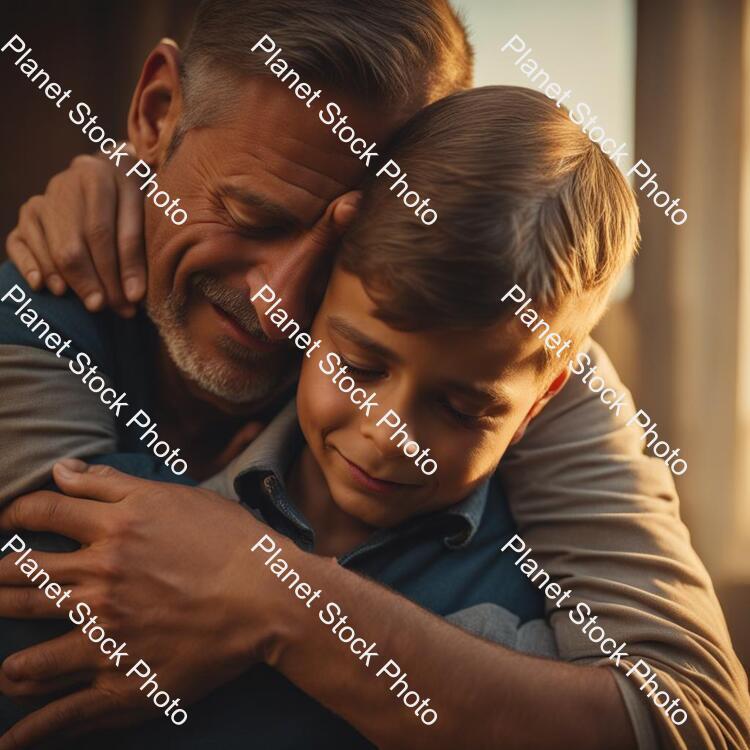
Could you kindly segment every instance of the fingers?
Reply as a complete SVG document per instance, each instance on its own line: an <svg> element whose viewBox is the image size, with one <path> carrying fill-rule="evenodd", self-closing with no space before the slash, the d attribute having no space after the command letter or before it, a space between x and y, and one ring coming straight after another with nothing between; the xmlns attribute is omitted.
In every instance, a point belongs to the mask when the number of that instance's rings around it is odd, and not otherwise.
<svg viewBox="0 0 750 750"><path fill-rule="evenodd" d="M43 741L51 737L60 738L70 737L75 730L86 729L85 725L98 720L109 711L112 700L108 695L94 688L90 688L59 699L30 714L12 727L0 739L0 750L19 750L36 747Z"/></svg>
<svg viewBox="0 0 750 750"><path fill-rule="evenodd" d="M340 233L346 229L357 215L362 197L361 191L351 191L339 197L335 203L332 215L333 222Z"/></svg>
<svg viewBox="0 0 750 750"><path fill-rule="evenodd" d="M14 264L30 286L35 292L41 289L43 278L40 265L36 260L28 245L20 238L18 229L14 229L8 236L6 240L6 251L8 257Z"/></svg>
<svg viewBox="0 0 750 750"><path fill-rule="evenodd" d="M106 300L104 288L95 269L88 246L84 238L84 232L87 220L85 199L81 175L76 171L71 169L52 178L49 183L40 210L52 260L62 276L89 311L94 312L102 309Z"/></svg>
<svg viewBox="0 0 750 750"><path fill-rule="evenodd" d="M0 511L0 528L8 530L15 529L26 529L32 531L46 531L59 533L83 543L89 544L105 535L105 519L102 505L48 491L38 491L16 499Z"/></svg>
<svg viewBox="0 0 750 750"><path fill-rule="evenodd" d="M98 311L108 304L124 317L135 314L134 302L142 298L145 290L145 266L143 244L142 196L132 180L126 180L119 170L105 158L83 155L73 160L70 167L50 180L43 196L35 196L22 207L17 228L7 239L8 254L33 288L38 290L44 282L55 294L63 294L69 285L90 311Z"/></svg>
<svg viewBox="0 0 750 750"><path fill-rule="evenodd" d="M17 701L44 696L49 696L67 691L74 687L78 687L90 683L93 677L93 672L85 672L73 674L53 679L37 681L31 680L15 681L10 679L0 671L0 693Z"/></svg>
<svg viewBox="0 0 750 750"><path fill-rule="evenodd" d="M88 465L82 461L75 459L65 459L55 464L53 468L53 476L57 484L66 494L105 502L116 503L122 501L130 490L143 485L147 481L120 472L109 466L97 465Z"/></svg>
<svg viewBox="0 0 750 750"><path fill-rule="evenodd" d="M117 245L119 257L120 277L125 297L131 303L139 302L144 296L146 289L146 264L143 221L143 195L137 186L136 181L123 177L117 181L118 189L117 218Z"/></svg>
<svg viewBox="0 0 750 750"><path fill-rule="evenodd" d="M21 271L24 266L29 268L30 273L32 264L42 276L33 286L34 276L25 276L34 289L40 288L43 281L53 293L60 295L64 293L67 288L51 256L40 213L44 199L40 196L34 196L22 206L19 212L19 225L11 234L8 239L7 247L9 254Z"/></svg>
<svg viewBox="0 0 750 750"><path fill-rule="evenodd" d="M327 210L311 231L306 241L312 253L325 249L333 249L337 240L356 215L362 194L358 191L351 191L342 195L330 204Z"/></svg>
<svg viewBox="0 0 750 750"><path fill-rule="evenodd" d="M0 617L20 619L63 619L68 615L65 608L56 606L56 601L51 599L46 595L45 591L34 586L0 586ZM59 586L56 591L58 597L62 595L62 591ZM48 580L44 577L41 577L41 584ZM49 580L54 580L51 574ZM27 577L26 582L30 582Z"/></svg>
<svg viewBox="0 0 750 750"><path fill-rule="evenodd" d="M66 677L84 672L101 671L104 657L97 646L89 641L87 637L76 629L58 637L15 653L5 659L1 668L2 674L8 679L15 682L28 681L41 682Z"/></svg>
<svg viewBox="0 0 750 750"><path fill-rule="evenodd" d="M117 185L115 179L108 179L94 184L84 183L85 209L85 234L93 265L104 289L107 304L123 317L132 317L136 309L126 302L121 286L116 239ZM84 303L91 309L88 302L84 297Z"/></svg>
<svg viewBox="0 0 750 750"><path fill-rule="evenodd" d="M75 552L63 553L53 553L34 550L29 554L38 565L47 572L52 580L62 584L74 583L79 581L89 568L87 561L89 555L88 548ZM22 553L13 552L0 559L0 586L29 586L29 578L21 567L23 563L16 565Z"/></svg>

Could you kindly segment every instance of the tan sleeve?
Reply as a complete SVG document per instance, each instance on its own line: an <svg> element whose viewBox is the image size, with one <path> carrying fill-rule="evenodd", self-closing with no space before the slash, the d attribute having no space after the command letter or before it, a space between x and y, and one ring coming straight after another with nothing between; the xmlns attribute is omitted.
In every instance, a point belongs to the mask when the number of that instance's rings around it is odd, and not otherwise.
<svg viewBox="0 0 750 750"><path fill-rule="evenodd" d="M619 689L631 692L624 700L632 718L633 696L647 707L664 748L745 750L750 747L750 701L747 678L733 650L725 622L708 574L692 548L688 531L680 519L678 500L670 472L662 460L642 454L639 428L625 424L635 411L632 400L602 349L593 343L589 353L609 387L627 392L627 402L619 418L574 374L566 386L533 423L524 437L503 459L500 472L521 537L534 552L530 553L564 589L572 589L572 596L558 609L553 601L547 603L561 658L572 662L612 664L569 617L569 611L582 601L588 603L609 637L627 642L627 657L616 670ZM687 720L679 728L649 699L636 674L622 680L627 670L641 658L653 668L658 685L687 712Z"/></svg>
<svg viewBox="0 0 750 750"><path fill-rule="evenodd" d="M109 411L81 380L69 371L67 359L52 352L16 345L0 345L0 506L9 500L49 482L53 463L61 457L82 457L111 453L116 450L117 439L114 418Z"/></svg>

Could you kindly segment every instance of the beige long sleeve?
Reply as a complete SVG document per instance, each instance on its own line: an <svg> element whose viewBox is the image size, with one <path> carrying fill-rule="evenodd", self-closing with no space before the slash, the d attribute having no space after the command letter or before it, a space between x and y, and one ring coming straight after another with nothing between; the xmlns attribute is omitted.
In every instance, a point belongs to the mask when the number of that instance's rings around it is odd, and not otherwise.
<svg viewBox="0 0 750 750"><path fill-rule="evenodd" d="M609 663L600 650L568 616L579 601L587 602L609 637L626 641L629 658L613 669L632 716L638 700L647 707L663 747L693 750L724 748L739 750L750 748L750 701L747 678L733 651L726 624L708 574L691 546L689 534L679 515L679 504L671 473L662 460L643 454L640 428L625 423L635 412L630 396L619 418L576 375L572 375L567 385L532 424L524 437L503 459L501 473L521 537L533 551L532 555L563 588L574 593L559 609L548 600L548 608L561 658L582 663ZM639 688L642 679L624 672L641 657L655 670L658 686L679 700L689 718L678 728ZM593 343L589 353L607 384L619 392L625 389L602 349Z"/></svg>

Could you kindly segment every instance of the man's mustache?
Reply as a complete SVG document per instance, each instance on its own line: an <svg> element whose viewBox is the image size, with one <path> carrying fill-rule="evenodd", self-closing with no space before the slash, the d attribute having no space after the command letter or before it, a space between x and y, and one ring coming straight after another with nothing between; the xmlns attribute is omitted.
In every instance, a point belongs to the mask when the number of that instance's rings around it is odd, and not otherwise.
<svg viewBox="0 0 750 750"><path fill-rule="evenodd" d="M255 310L251 304L246 294L232 287L225 285L209 274L199 273L192 278L192 286L202 293L209 301L220 308L226 313L235 319L240 326L255 338L270 342L269 338L264 333Z"/></svg>

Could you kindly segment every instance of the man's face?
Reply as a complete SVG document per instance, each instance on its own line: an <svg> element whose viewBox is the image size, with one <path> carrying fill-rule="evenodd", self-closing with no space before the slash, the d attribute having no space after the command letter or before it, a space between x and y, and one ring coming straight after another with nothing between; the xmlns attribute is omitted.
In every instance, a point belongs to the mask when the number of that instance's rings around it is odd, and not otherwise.
<svg viewBox="0 0 750 750"><path fill-rule="evenodd" d="M313 339L323 339L319 357L304 358L297 396L299 421L307 443L324 477L332 498L341 510L370 526L391 527L411 517L449 506L469 495L492 472L530 414L548 399L548 382L552 374L542 375L537 366L542 344L513 318L483 329L457 331L443 330L408 332L393 329L374 316L375 306L358 278L337 268L334 272L311 332ZM378 406L367 417L333 381L326 355L335 352L347 369L336 381L349 375L368 393L375 392ZM399 415L409 436L438 463L435 473L427 477L398 444L404 435L391 439L396 430L378 421L390 408Z"/></svg>
<svg viewBox="0 0 750 750"><path fill-rule="evenodd" d="M177 366L203 390L225 402L255 404L271 398L292 382L297 368L295 354L267 321L260 319L248 300L249 294L268 282L303 324L322 296L332 248L316 245L311 230L333 200L357 186L366 168L319 119L317 106L308 107L274 78L251 77L238 89L233 109L210 127L190 129L173 157L158 170L157 183L188 212L189 221L177 227L149 200L145 199L147 252L149 265L148 308ZM321 102L326 103L326 94L339 103L361 136L384 143L401 121L376 116L361 104L336 92L324 92Z"/></svg>

